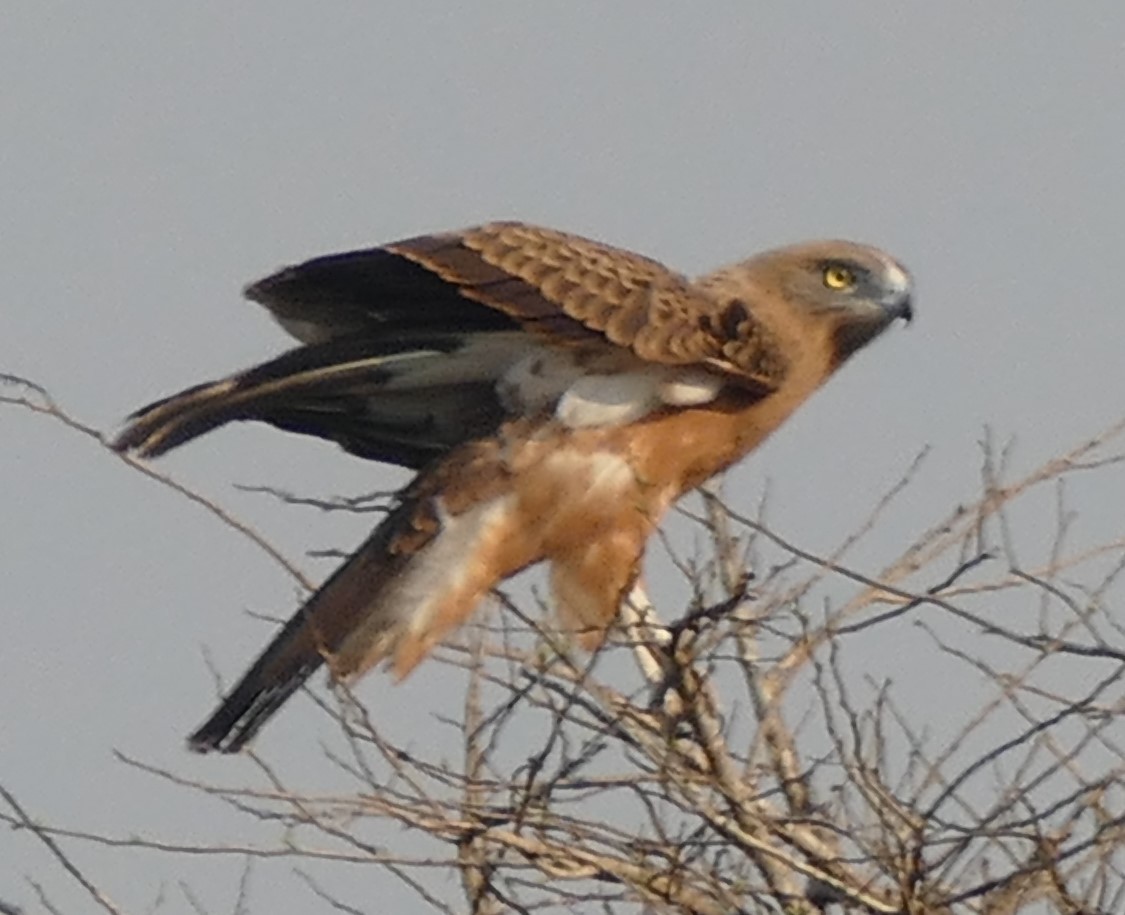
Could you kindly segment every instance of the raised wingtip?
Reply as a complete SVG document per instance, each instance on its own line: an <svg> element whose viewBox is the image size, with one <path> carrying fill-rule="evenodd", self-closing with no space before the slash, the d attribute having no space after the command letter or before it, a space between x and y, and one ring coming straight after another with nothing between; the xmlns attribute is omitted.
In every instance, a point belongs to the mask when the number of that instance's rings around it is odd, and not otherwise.
<svg viewBox="0 0 1125 915"><path fill-rule="evenodd" d="M164 451L152 442L151 427L141 419L145 411L141 411L131 415L121 424L108 441L110 448L120 454L132 453L141 458L153 458Z"/></svg>
<svg viewBox="0 0 1125 915"><path fill-rule="evenodd" d="M242 289L242 293L245 298L268 307L274 296L273 294L278 287L292 277L295 272L295 267L289 266L280 269L264 277L246 284Z"/></svg>

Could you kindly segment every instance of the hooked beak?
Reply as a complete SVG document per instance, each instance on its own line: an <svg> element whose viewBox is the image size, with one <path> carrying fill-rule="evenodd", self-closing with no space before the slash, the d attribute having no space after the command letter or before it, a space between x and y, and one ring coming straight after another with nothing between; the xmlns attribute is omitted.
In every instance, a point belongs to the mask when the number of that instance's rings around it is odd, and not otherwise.
<svg viewBox="0 0 1125 915"><path fill-rule="evenodd" d="M887 306L887 311L891 318L901 318L909 325L914 319L913 299L911 293L906 293Z"/></svg>

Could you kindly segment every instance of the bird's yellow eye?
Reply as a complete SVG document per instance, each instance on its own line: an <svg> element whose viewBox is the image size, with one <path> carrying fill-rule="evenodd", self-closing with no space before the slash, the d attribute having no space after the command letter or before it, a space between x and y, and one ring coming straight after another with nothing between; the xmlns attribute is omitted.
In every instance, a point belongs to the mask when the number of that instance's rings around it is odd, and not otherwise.
<svg viewBox="0 0 1125 915"><path fill-rule="evenodd" d="M823 272L823 279L824 285L831 289L849 291L855 288L857 284L855 272L844 265L838 264L831 264L824 267Z"/></svg>

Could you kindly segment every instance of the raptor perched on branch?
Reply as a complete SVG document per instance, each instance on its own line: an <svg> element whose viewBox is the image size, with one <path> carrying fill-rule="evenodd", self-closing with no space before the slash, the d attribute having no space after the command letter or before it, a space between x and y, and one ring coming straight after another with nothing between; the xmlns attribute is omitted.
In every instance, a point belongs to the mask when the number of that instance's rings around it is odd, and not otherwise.
<svg viewBox="0 0 1125 915"><path fill-rule="evenodd" d="M115 442L116 448L154 457L231 420L253 419L332 440L356 455L420 470L388 517L288 622L189 743L197 750L233 751L243 746L322 662L335 678L354 679L384 659L402 678L500 582L536 562L547 561L557 610L589 649L598 645L637 576L646 542L671 503L755 448L850 357L898 318L911 319L911 280L904 268L879 249L844 241L815 242L772 250L691 281L648 258L561 232L512 222L408 239L368 250L325 256L280 271L246 289L301 345L262 365L182 392L138 411Z"/></svg>

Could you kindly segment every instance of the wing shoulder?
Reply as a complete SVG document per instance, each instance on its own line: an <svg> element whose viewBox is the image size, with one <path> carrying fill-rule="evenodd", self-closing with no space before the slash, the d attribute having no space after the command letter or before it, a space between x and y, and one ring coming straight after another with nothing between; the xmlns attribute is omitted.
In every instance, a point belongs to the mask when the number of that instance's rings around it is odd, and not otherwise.
<svg viewBox="0 0 1125 915"><path fill-rule="evenodd" d="M594 336L632 351L644 361L669 365L700 365L767 390L776 387L787 365L779 346L745 301L720 297L651 258L579 236L521 223L495 223L447 235L425 236L388 246L457 285L465 296L503 312L529 331L543 333L559 342L580 341Z"/></svg>

